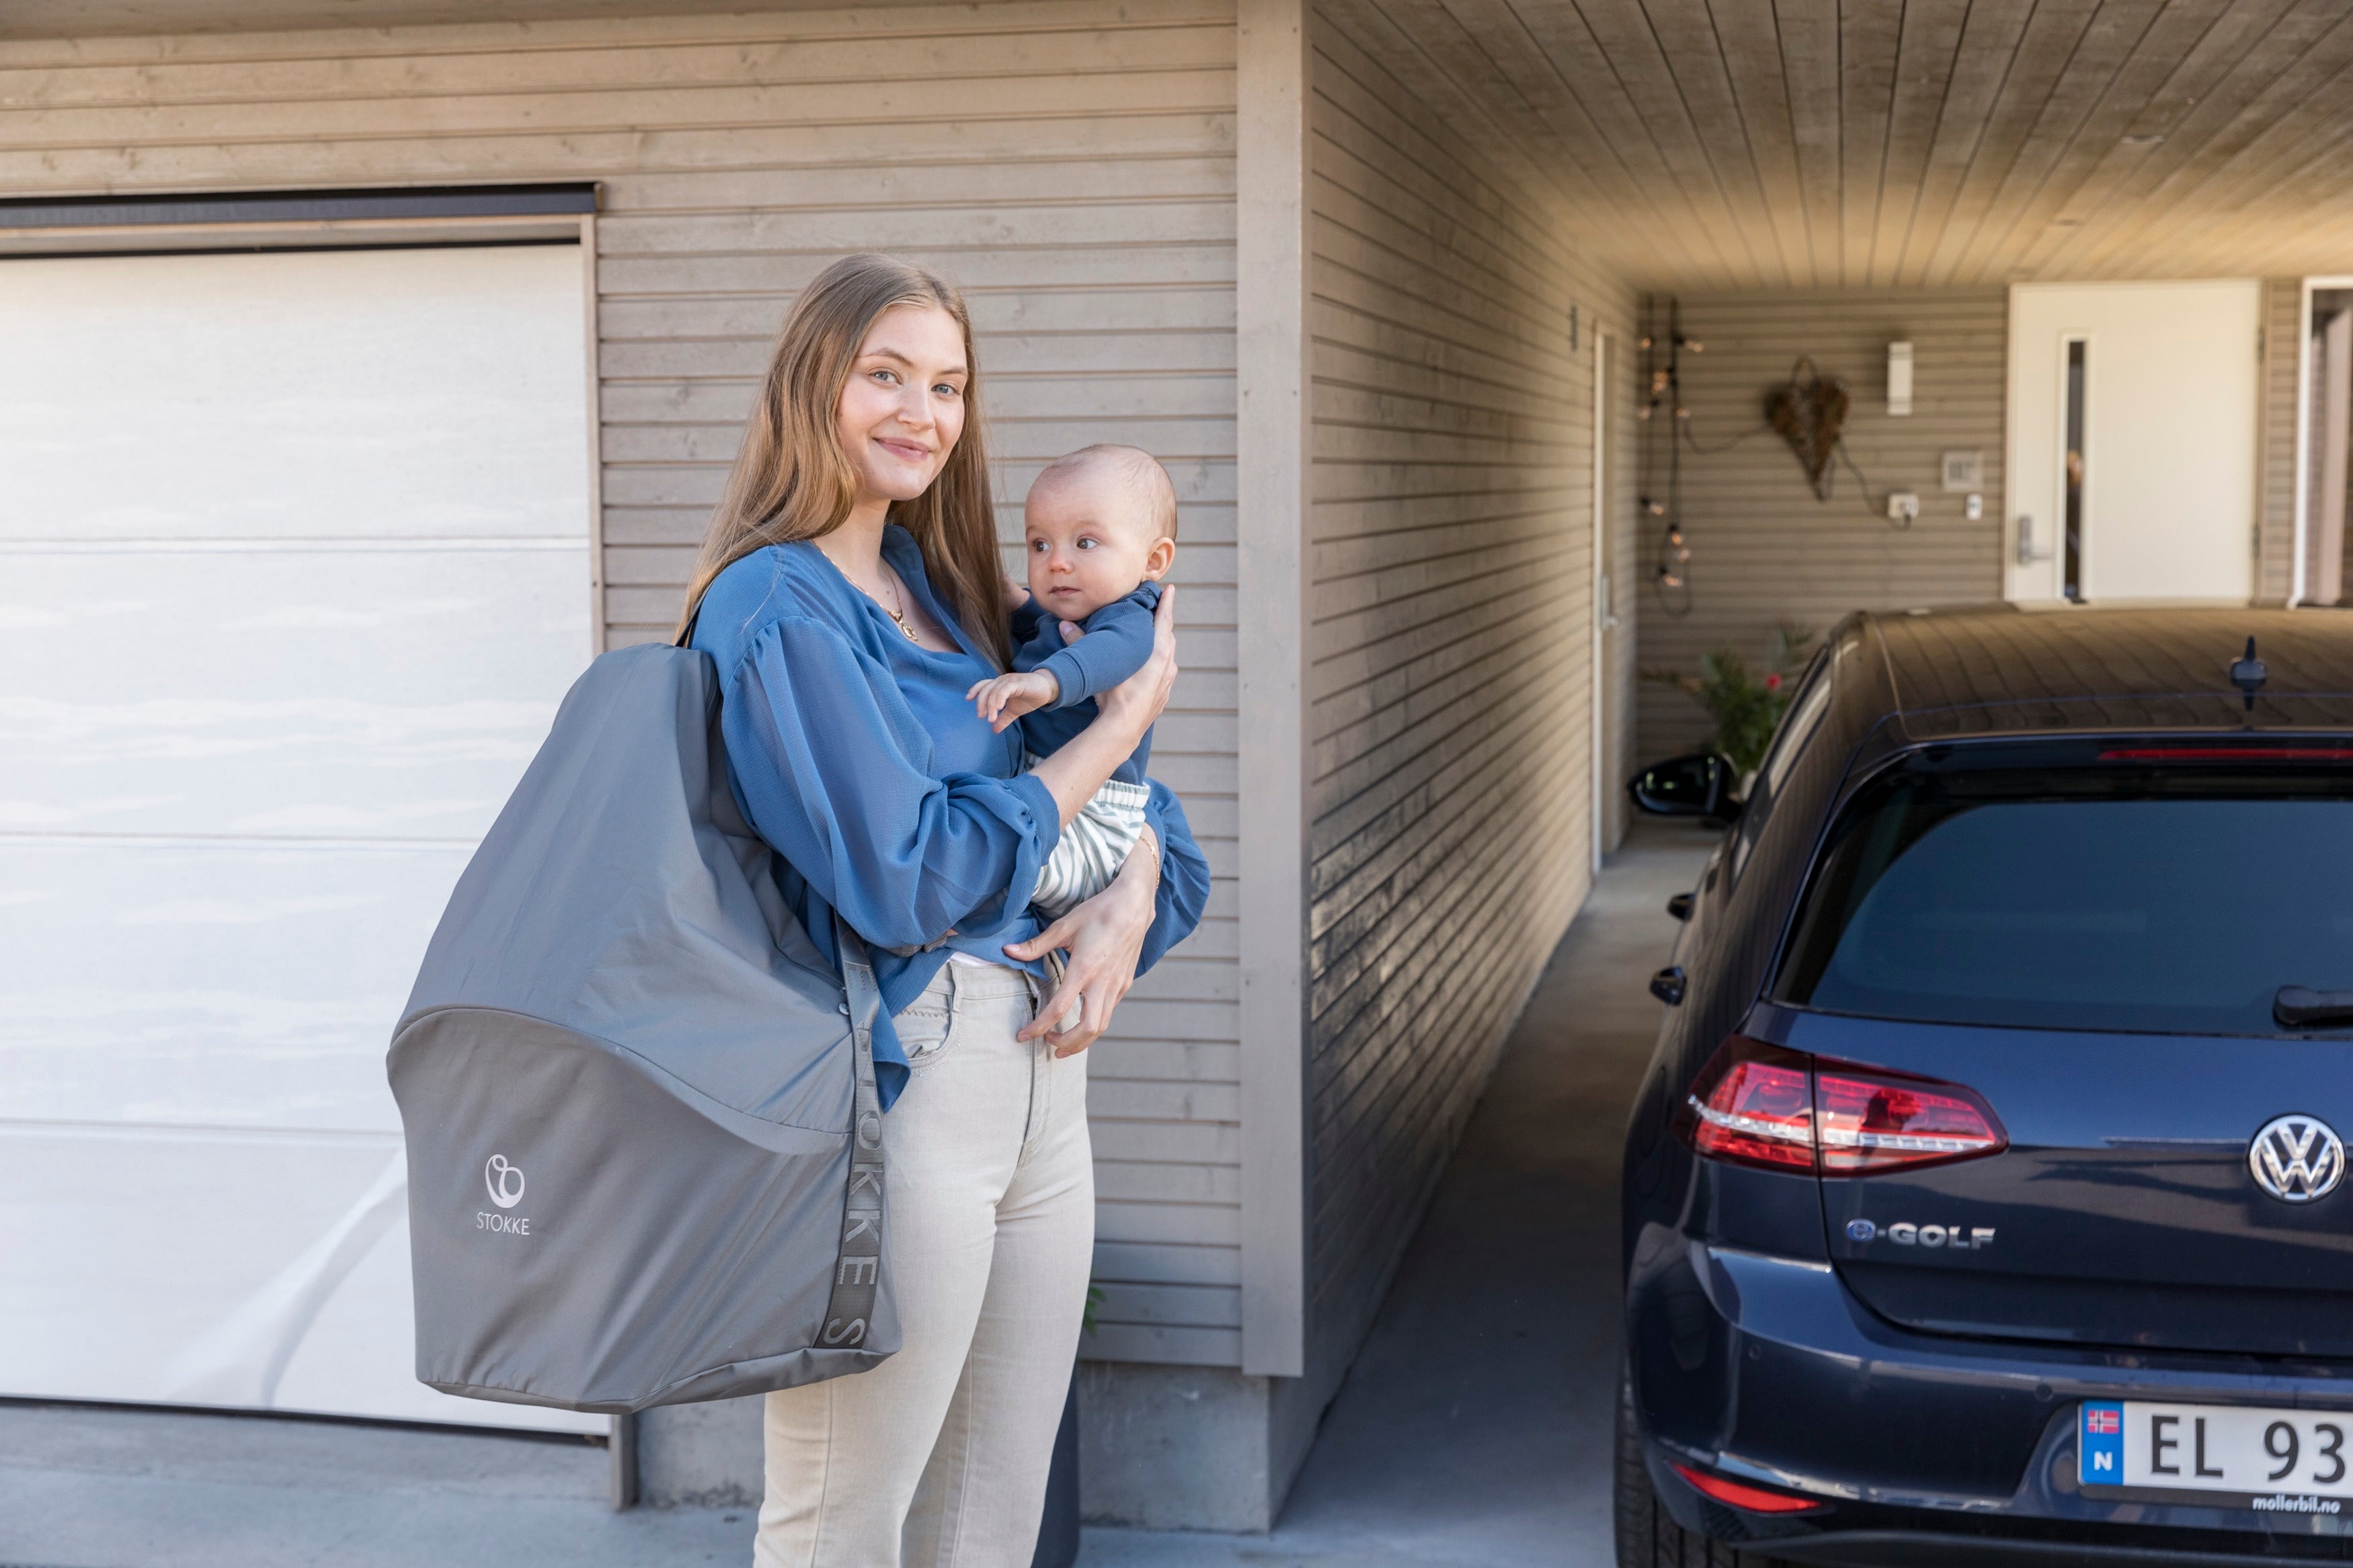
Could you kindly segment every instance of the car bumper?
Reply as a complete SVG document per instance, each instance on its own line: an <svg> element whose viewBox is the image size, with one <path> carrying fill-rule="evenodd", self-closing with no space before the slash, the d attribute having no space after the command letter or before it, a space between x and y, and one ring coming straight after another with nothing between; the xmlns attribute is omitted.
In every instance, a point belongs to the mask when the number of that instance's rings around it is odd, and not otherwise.
<svg viewBox="0 0 2353 1568"><path fill-rule="evenodd" d="M1642 1239L1630 1290L1630 1351L1643 1454L1662 1500L1680 1523L1720 1540L1760 1543L1775 1556L1812 1563L2089 1563L2113 1552L2141 1562L2212 1563L2259 1555L2353 1560L2353 1501L2336 1513L2261 1513L2243 1508L2087 1494L2075 1484L2076 1408L2082 1401L2136 1399L2353 1410L2353 1366L1983 1342L1913 1333L1878 1320L1851 1296L1828 1263L1743 1252L1654 1230ZM1703 1498L1670 1468L1676 1462L1821 1500L1818 1512L1754 1515Z"/></svg>

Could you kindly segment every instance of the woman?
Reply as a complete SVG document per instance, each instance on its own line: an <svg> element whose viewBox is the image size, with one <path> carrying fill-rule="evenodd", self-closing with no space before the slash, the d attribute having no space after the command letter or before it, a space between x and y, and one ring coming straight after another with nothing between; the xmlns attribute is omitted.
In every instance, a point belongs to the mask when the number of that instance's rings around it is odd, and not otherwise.
<svg viewBox="0 0 2353 1568"><path fill-rule="evenodd" d="M1042 931L1027 898L1062 827L1134 748L1165 705L1176 668L1167 595L1152 662L1101 700L1098 720L1026 775L1017 731L995 734L963 693L1005 666L1008 587L997 559L968 317L957 294L926 270L866 255L828 268L793 306L692 582L684 624L719 668L732 781L749 817L784 861L784 889L808 935L831 955L836 911L873 947L884 1009L874 1040L888 1173L885 1250L903 1334L901 1352L872 1371L767 1396L766 1487L754 1561L796 1568L1021 1568L1031 1560L1049 1461L1082 1314L1092 1243L1092 1191L1082 1057L1138 973L1194 927L1207 894L1207 868L1172 795L1155 784L1145 839L1109 889ZM1043 959L1068 949L1060 985L1049 984Z"/></svg>

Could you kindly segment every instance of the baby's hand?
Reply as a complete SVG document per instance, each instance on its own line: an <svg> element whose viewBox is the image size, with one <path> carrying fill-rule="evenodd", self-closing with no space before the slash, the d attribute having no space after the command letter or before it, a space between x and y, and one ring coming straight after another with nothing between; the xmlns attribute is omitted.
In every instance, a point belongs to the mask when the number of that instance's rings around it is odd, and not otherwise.
<svg viewBox="0 0 2353 1568"><path fill-rule="evenodd" d="M994 731L1000 733L1022 715L1051 704L1060 695L1059 680L1049 671L1039 670L1024 673L1010 673L975 684L967 692L967 699L975 700L979 717L990 722Z"/></svg>

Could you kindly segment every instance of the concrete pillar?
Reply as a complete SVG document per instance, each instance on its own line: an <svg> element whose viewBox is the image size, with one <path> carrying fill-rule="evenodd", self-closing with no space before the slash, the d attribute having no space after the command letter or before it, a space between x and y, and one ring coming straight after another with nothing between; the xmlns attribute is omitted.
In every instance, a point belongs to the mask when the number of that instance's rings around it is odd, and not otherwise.
<svg viewBox="0 0 2353 1568"><path fill-rule="evenodd" d="M1239 0L1237 97L1238 626L1240 816L1241 1323L1243 1371L1259 1375L1299 1376L1305 1362L1305 1097L1307 889L1307 523L1311 496L1308 221L1309 0Z"/></svg>
<svg viewBox="0 0 2353 1568"><path fill-rule="evenodd" d="M763 1396L659 1407L638 1415L638 1499L642 1505L757 1508L763 1494L762 1431Z"/></svg>
<svg viewBox="0 0 2353 1568"><path fill-rule="evenodd" d="M1081 1510L1088 1523L1253 1533L1270 1530L1313 1439L1319 1411L1308 1404L1305 1380L1250 1375L1234 1369L1083 1362L1081 1365Z"/></svg>

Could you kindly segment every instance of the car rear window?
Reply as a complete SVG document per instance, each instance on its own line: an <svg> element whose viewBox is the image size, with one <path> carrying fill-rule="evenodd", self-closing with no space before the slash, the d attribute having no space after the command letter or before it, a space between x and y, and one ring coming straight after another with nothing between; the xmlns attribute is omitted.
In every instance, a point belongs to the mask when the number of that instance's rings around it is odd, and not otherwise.
<svg viewBox="0 0 2353 1568"><path fill-rule="evenodd" d="M1814 874L1774 991L1777 1000L1824 1011L1915 1021L2197 1034L2279 1035L2271 1009L2281 986L2353 991L2353 763L2271 766L2239 752L2096 743L2040 751L1946 749L1864 787L1837 822Z"/></svg>

